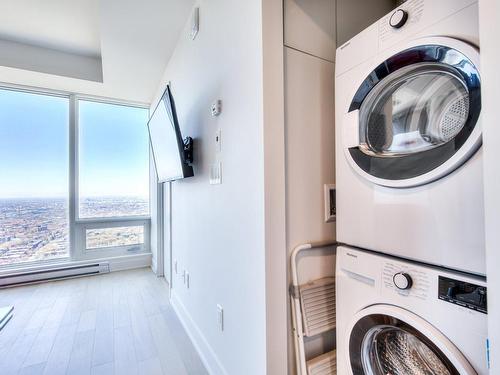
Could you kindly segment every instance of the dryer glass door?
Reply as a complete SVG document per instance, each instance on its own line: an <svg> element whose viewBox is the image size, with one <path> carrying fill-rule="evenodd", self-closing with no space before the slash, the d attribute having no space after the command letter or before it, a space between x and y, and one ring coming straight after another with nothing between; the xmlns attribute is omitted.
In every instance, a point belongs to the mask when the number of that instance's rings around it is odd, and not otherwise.
<svg viewBox="0 0 500 375"><path fill-rule="evenodd" d="M420 63L398 70L374 88L363 102L361 106L359 119L360 135L360 148L365 154L383 157L404 156L436 148L454 139L462 130L466 124L469 113L469 94L468 89L461 76L455 71L441 64L433 63Z"/></svg>
<svg viewBox="0 0 500 375"><path fill-rule="evenodd" d="M479 73L473 61L455 48L439 45L422 45L407 49L391 57L376 67L366 78L357 91L349 107L348 116L357 112L357 142L346 144L348 156L361 174L380 185L400 187L413 186L429 182L456 169L480 147L481 137L480 129L476 129L481 107ZM411 181L406 185L400 181ZM346 124L347 127L356 125Z"/></svg>
<svg viewBox="0 0 500 375"><path fill-rule="evenodd" d="M350 359L353 375L460 375L460 373L432 340L424 335L415 328L404 322L394 317L381 314L366 315L355 324L351 333L349 343Z"/></svg>

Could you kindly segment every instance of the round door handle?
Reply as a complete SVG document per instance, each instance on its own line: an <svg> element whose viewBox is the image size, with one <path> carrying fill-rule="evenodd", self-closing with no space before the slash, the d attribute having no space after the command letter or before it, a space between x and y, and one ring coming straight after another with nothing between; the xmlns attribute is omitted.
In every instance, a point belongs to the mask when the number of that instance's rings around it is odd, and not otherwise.
<svg viewBox="0 0 500 375"><path fill-rule="evenodd" d="M407 290L411 288L413 284L413 281L410 275L406 273L402 272L401 272L394 275L393 278L394 285L399 289L402 290Z"/></svg>

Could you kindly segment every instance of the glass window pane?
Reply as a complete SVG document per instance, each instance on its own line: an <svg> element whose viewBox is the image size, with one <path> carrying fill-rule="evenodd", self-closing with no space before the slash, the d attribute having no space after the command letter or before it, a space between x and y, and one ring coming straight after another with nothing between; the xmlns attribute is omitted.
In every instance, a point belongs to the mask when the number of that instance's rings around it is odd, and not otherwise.
<svg viewBox="0 0 500 375"><path fill-rule="evenodd" d="M79 106L79 218L111 217L149 215L149 144L147 128L148 109L81 100Z"/></svg>
<svg viewBox="0 0 500 375"><path fill-rule="evenodd" d="M128 226L126 227L116 227L110 228L88 229L86 231L86 249L92 249L122 246L139 245L144 243L144 226Z"/></svg>
<svg viewBox="0 0 500 375"><path fill-rule="evenodd" d="M69 256L68 173L69 167L68 98L64 98L23 92L0 89L0 265L61 258Z"/></svg>

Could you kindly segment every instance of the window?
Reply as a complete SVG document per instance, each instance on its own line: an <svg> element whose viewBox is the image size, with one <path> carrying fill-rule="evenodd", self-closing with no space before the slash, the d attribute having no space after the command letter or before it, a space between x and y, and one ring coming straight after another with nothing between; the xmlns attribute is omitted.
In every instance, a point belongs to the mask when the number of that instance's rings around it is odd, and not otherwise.
<svg viewBox="0 0 500 375"><path fill-rule="evenodd" d="M144 226L128 226L124 227L105 228L91 229L86 229L86 249L94 249L111 247L115 247L135 245L140 245L144 243Z"/></svg>
<svg viewBox="0 0 500 375"><path fill-rule="evenodd" d="M56 95L0 88L0 267L34 262L67 259L81 260L149 251L150 220L149 196L150 162L147 126L148 108L90 100L72 95Z"/></svg>
<svg viewBox="0 0 500 375"><path fill-rule="evenodd" d="M149 216L149 141L146 126L148 118L148 109L81 100L78 104L79 121L78 125L79 133L78 157L79 163L79 193L78 210L80 218L124 217L135 216Z"/></svg>
<svg viewBox="0 0 500 375"><path fill-rule="evenodd" d="M69 99L65 97L51 96L11 90L0 89L0 266L35 261L69 257L69 133Z"/></svg>

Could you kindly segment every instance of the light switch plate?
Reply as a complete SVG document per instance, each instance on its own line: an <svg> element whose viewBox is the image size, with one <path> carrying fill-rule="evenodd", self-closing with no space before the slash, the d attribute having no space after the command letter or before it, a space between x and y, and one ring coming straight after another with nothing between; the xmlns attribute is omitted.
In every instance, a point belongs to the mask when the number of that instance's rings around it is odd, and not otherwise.
<svg viewBox="0 0 500 375"><path fill-rule="evenodd" d="M193 41L196 37L199 31L199 7L195 7L193 11L191 29L191 38Z"/></svg>
<svg viewBox="0 0 500 375"><path fill-rule="evenodd" d="M222 163L220 162L214 162L210 167L210 184L212 185L221 184L222 182Z"/></svg>
<svg viewBox="0 0 500 375"><path fill-rule="evenodd" d="M220 332L224 330L224 316L223 307L219 304L217 304L217 321Z"/></svg>

